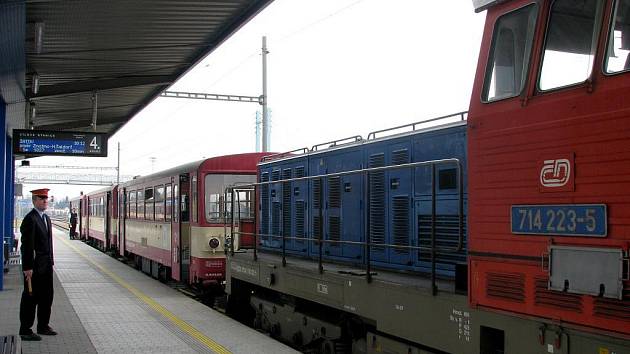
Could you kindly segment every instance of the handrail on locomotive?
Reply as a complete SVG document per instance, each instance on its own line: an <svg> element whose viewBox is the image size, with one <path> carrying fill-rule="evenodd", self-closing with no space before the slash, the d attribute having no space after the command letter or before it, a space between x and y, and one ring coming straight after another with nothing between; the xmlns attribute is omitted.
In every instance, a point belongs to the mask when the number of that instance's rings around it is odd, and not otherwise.
<svg viewBox="0 0 630 354"><path fill-rule="evenodd" d="M443 159L417 162L361 169L311 176L301 177L227 187L224 194L231 196L225 200L238 201L230 203L230 213L226 212L227 203L223 203L224 215L229 215L229 219L224 225L230 224L230 233L225 232L225 239L226 245L225 252L233 256L235 251L234 235L254 236L253 258L257 261L258 240L263 237L282 239L282 264L286 267L286 240L295 240L312 241L319 245L319 272L323 274L323 256L322 247L324 243L334 244L358 245L364 247L366 258L365 264L367 281L371 283L372 277L370 251L372 247L378 247L421 251L430 252L431 256L431 282L433 295L437 295L436 278L436 254L440 254L460 252L463 248L464 238L464 206L462 165L460 160L455 158ZM255 191L258 186L299 181L320 180L323 186L324 178L331 178L357 174L363 174L365 184L367 187L370 173L401 169L411 169L430 165L432 178L431 189L432 193L431 204L431 247L388 244L371 244L369 235L364 242L337 240L323 240L323 223L319 223L318 238L280 235L273 235L243 232L236 230L239 221L235 219L234 215L240 215L240 191ZM436 190L435 175L436 165L456 165L458 187L458 214L459 222L457 246L452 248L436 248ZM320 193L319 213L321 218L323 210L323 194ZM366 200L369 201L369 188L365 188ZM367 219L369 207L364 208ZM235 205L239 210L234 214ZM255 206L254 213L259 209Z"/></svg>

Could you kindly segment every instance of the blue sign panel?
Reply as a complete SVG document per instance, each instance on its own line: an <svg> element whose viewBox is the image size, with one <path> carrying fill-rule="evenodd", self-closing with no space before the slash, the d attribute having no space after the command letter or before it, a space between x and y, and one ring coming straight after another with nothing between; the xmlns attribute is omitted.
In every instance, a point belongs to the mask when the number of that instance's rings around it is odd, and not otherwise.
<svg viewBox="0 0 630 354"><path fill-rule="evenodd" d="M606 205L602 204L567 204L565 205L515 205L511 207L511 232L515 234L530 234L564 236L580 236L603 237L607 236L607 214Z"/></svg>
<svg viewBox="0 0 630 354"><path fill-rule="evenodd" d="M13 150L16 155L36 156L45 155L82 156L90 156L103 157L107 156L107 137L105 133L83 132L51 131L13 129Z"/></svg>

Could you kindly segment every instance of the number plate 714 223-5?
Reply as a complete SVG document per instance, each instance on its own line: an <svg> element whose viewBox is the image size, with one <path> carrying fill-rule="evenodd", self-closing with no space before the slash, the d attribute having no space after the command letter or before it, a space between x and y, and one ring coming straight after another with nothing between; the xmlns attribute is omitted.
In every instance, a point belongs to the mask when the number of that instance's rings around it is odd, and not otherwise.
<svg viewBox="0 0 630 354"><path fill-rule="evenodd" d="M607 233L607 214L606 205L602 204L566 204L564 205L513 205L511 208L511 230L513 234L535 234L542 235L575 236L606 237Z"/></svg>

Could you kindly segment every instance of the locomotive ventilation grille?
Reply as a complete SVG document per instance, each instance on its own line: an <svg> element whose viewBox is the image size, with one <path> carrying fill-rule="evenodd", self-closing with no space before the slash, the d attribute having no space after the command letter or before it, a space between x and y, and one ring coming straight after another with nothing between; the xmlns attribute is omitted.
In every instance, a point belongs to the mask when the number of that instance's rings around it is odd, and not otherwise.
<svg viewBox="0 0 630 354"><path fill-rule="evenodd" d="M340 236L341 234L341 226L340 217L338 216L329 216L328 218L329 234L329 239L331 240L338 241L342 238ZM338 247L341 246L337 243L331 243L330 246L333 247Z"/></svg>
<svg viewBox="0 0 630 354"><path fill-rule="evenodd" d="M397 150L392 152L392 165L397 165L409 163L409 153L408 149L404 149L400 150Z"/></svg>
<svg viewBox="0 0 630 354"><path fill-rule="evenodd" d="M291 236L291 205L292 193L291 182L283 182L282 191L282 225L283 231L282 235L286 237ZM290 179L292 176L291 169L284 169L282 175L282 179Z"/></svg>
<svg viewBox="0 0 630 354"><path fill-rule="evenodd" d="M381 244L385 244L385 219L386 215L385 206L385 173L382 171L369 173L369 235L371 243ZM383 153L377 154L371 155L369 159L369 167L371 168L385 166L385 157ZM373 247L371 250L383 252L385 248L379 247Z"/></svg>
<svg viewBox="0 0 630 354"><path fill-rule="evenodd" d="M594 300L594 309L593 311L594 315L603 317L612 318L625 321L630 321L630 288L626 285L623 291L622 300L611 299L599 297Z"/></svg>
<svg viewBox="0 0 630 354"><path fill-rule="evenodd" d="M328 199L330 208L341 208L341 177L328 177Z"/></svg>
<svg viewBox="0 0 630 354"><path fill-rule="evenodd" d="M435 228L436 238L436 248L444 250L455 250L457 246L459 238L459 216L455 215L436 215ZM419 245L424 248L431 248L431 225L432 227L431 215L418 215L418 235ZM464 238L461 252L441 252L437 254L437 263L447 263L454 264L466 262L466 238L465 240L466 231L465 216L462 227ZM418 256L421 261L430 261L430 253L425 251L420 251Z"/></svg>
<svg viewBox="0 0 630 354"><path fill-rule="evenodd" d="M535 304L541 306L551 307L568 311L581 313L583 311L582 296L577 294L562 293L562 292L548 290L548 278L541 278L537 277L535 280Z"/></svg>
<svg viewBox="0 0 630 354"><path fill-rule="evenodd" d="M279 236L280 234L280 221L281 207L281 203L279 202L272 202L272 207L271 234L274 236ZM279 240L277 238L273 238L272 242L277 241Z"/></svg>
<svg viewBox="0 0 630 354"><path fill-rule="evenodd" d="M298 178L305 177L305 168L304 166L300 166L295 168L295 177Z"/></svg>
<svg viewBox="0 0 630 354"><path fill-rule="evenodd" d="M262 214L261 223L261 233L267 235L265 234L269 234L269 216L270 188L268 184L264 184L266 185L262 185L261 196L261 216ZM269 182L269 172L265 172L261 174L261 182ZM263 237L266 241L269 237Z"/></svg>
<svg viewBox="0 0 630 354"><path fill-rule="evenodd" d="M295 229L296 237L304 238L306 236L305 231L305 201L296 201L295 206ZM302 240L295 240L295 243L301 244L305 242Z"/></svg>
<svg viewBox="0 0 630 354"><path fill-rule="evenodd" d="M410 207L409 196L397 196L393 198L393 208L392 206L393 218L392 222L394 242L395 245L405 246L409 246L409 230L410 222L409 211ZM395 248L393 252L400 254L408 254L410 250Z"/></svg>
<svg viewBox="0 0 630 354"><path fill-rule="evenodd" d="M525 275L521 273L494 273L492 272L487 274L486 295L491 298L495 298L508 301L524 303L525 297Z"/></svg>

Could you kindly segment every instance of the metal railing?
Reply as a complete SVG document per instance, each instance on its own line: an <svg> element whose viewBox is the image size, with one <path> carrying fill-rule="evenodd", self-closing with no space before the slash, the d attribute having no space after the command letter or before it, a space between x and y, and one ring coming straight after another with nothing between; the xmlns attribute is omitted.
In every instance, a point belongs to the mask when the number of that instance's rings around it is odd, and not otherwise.
<svg viewBox="0 0 630 354"><path fill-rule="evenodd" d="M258 253L259 239L266 238L281 239L282 264L286 267L286 258L287 254L286 245L286 240L296 240L314 242L319 246L318 259L318 267L320 274L324 272L323 248L324 244L358 245L364 247L366 279L369 284L372 280L372 261L371 252L372 248L386 248L410 250L430 253L431 273L431 290L433 295L437 295L436 276L436 258L438 254L448 254L457 253L463 250L464 238L464 220L463 173L461 161L455 158L444 159L369 168L311 176L256 183L226 188L226 193L237 193L243 189L256 191L257 187L268 185L300 181L319 180L322 191L319 195L319 207L317 211L320 220L316 238L312 237L297 237L293 236L253 233L248 233L235 230L237 223L233 218L234 214L232 211L232 220L226 223L231 225L230 234L226 234L226 252L233 256L235 251L233 239L234 235L245 236L252 236L254 240L253 256L254 260L258 260ZM371 173L405 169L409 169L431 166L431 225L430 246L420 246L400 245L384 243L372 243L368 225L370 224L370 186L369 177ZM324 235L324 226L323 211L325 207L323 192L324 179L328 178L345 176L362 174L364 184L364 197L367 205L364 209L365 241L327 240L323 239ZM456 247L436 247L436 199L437 195L436 176L436 165L456 165L458 188L458 238ZM253 209L258 213L258 206Z"/></svg>
<svg viewBox="0 0 630 354"><path fill-rule="evenodd" d="M468 112L465 111L443 116L438 117L412 123L380 130L374 131L368 134L367 140L371 140L376 139L376 134L393 131L397 130L412 127L411 131L415 131L417 126L428 123L433 122L440 120L445 120L451 118L460 117L460 121L466 120Z"/></svg>

